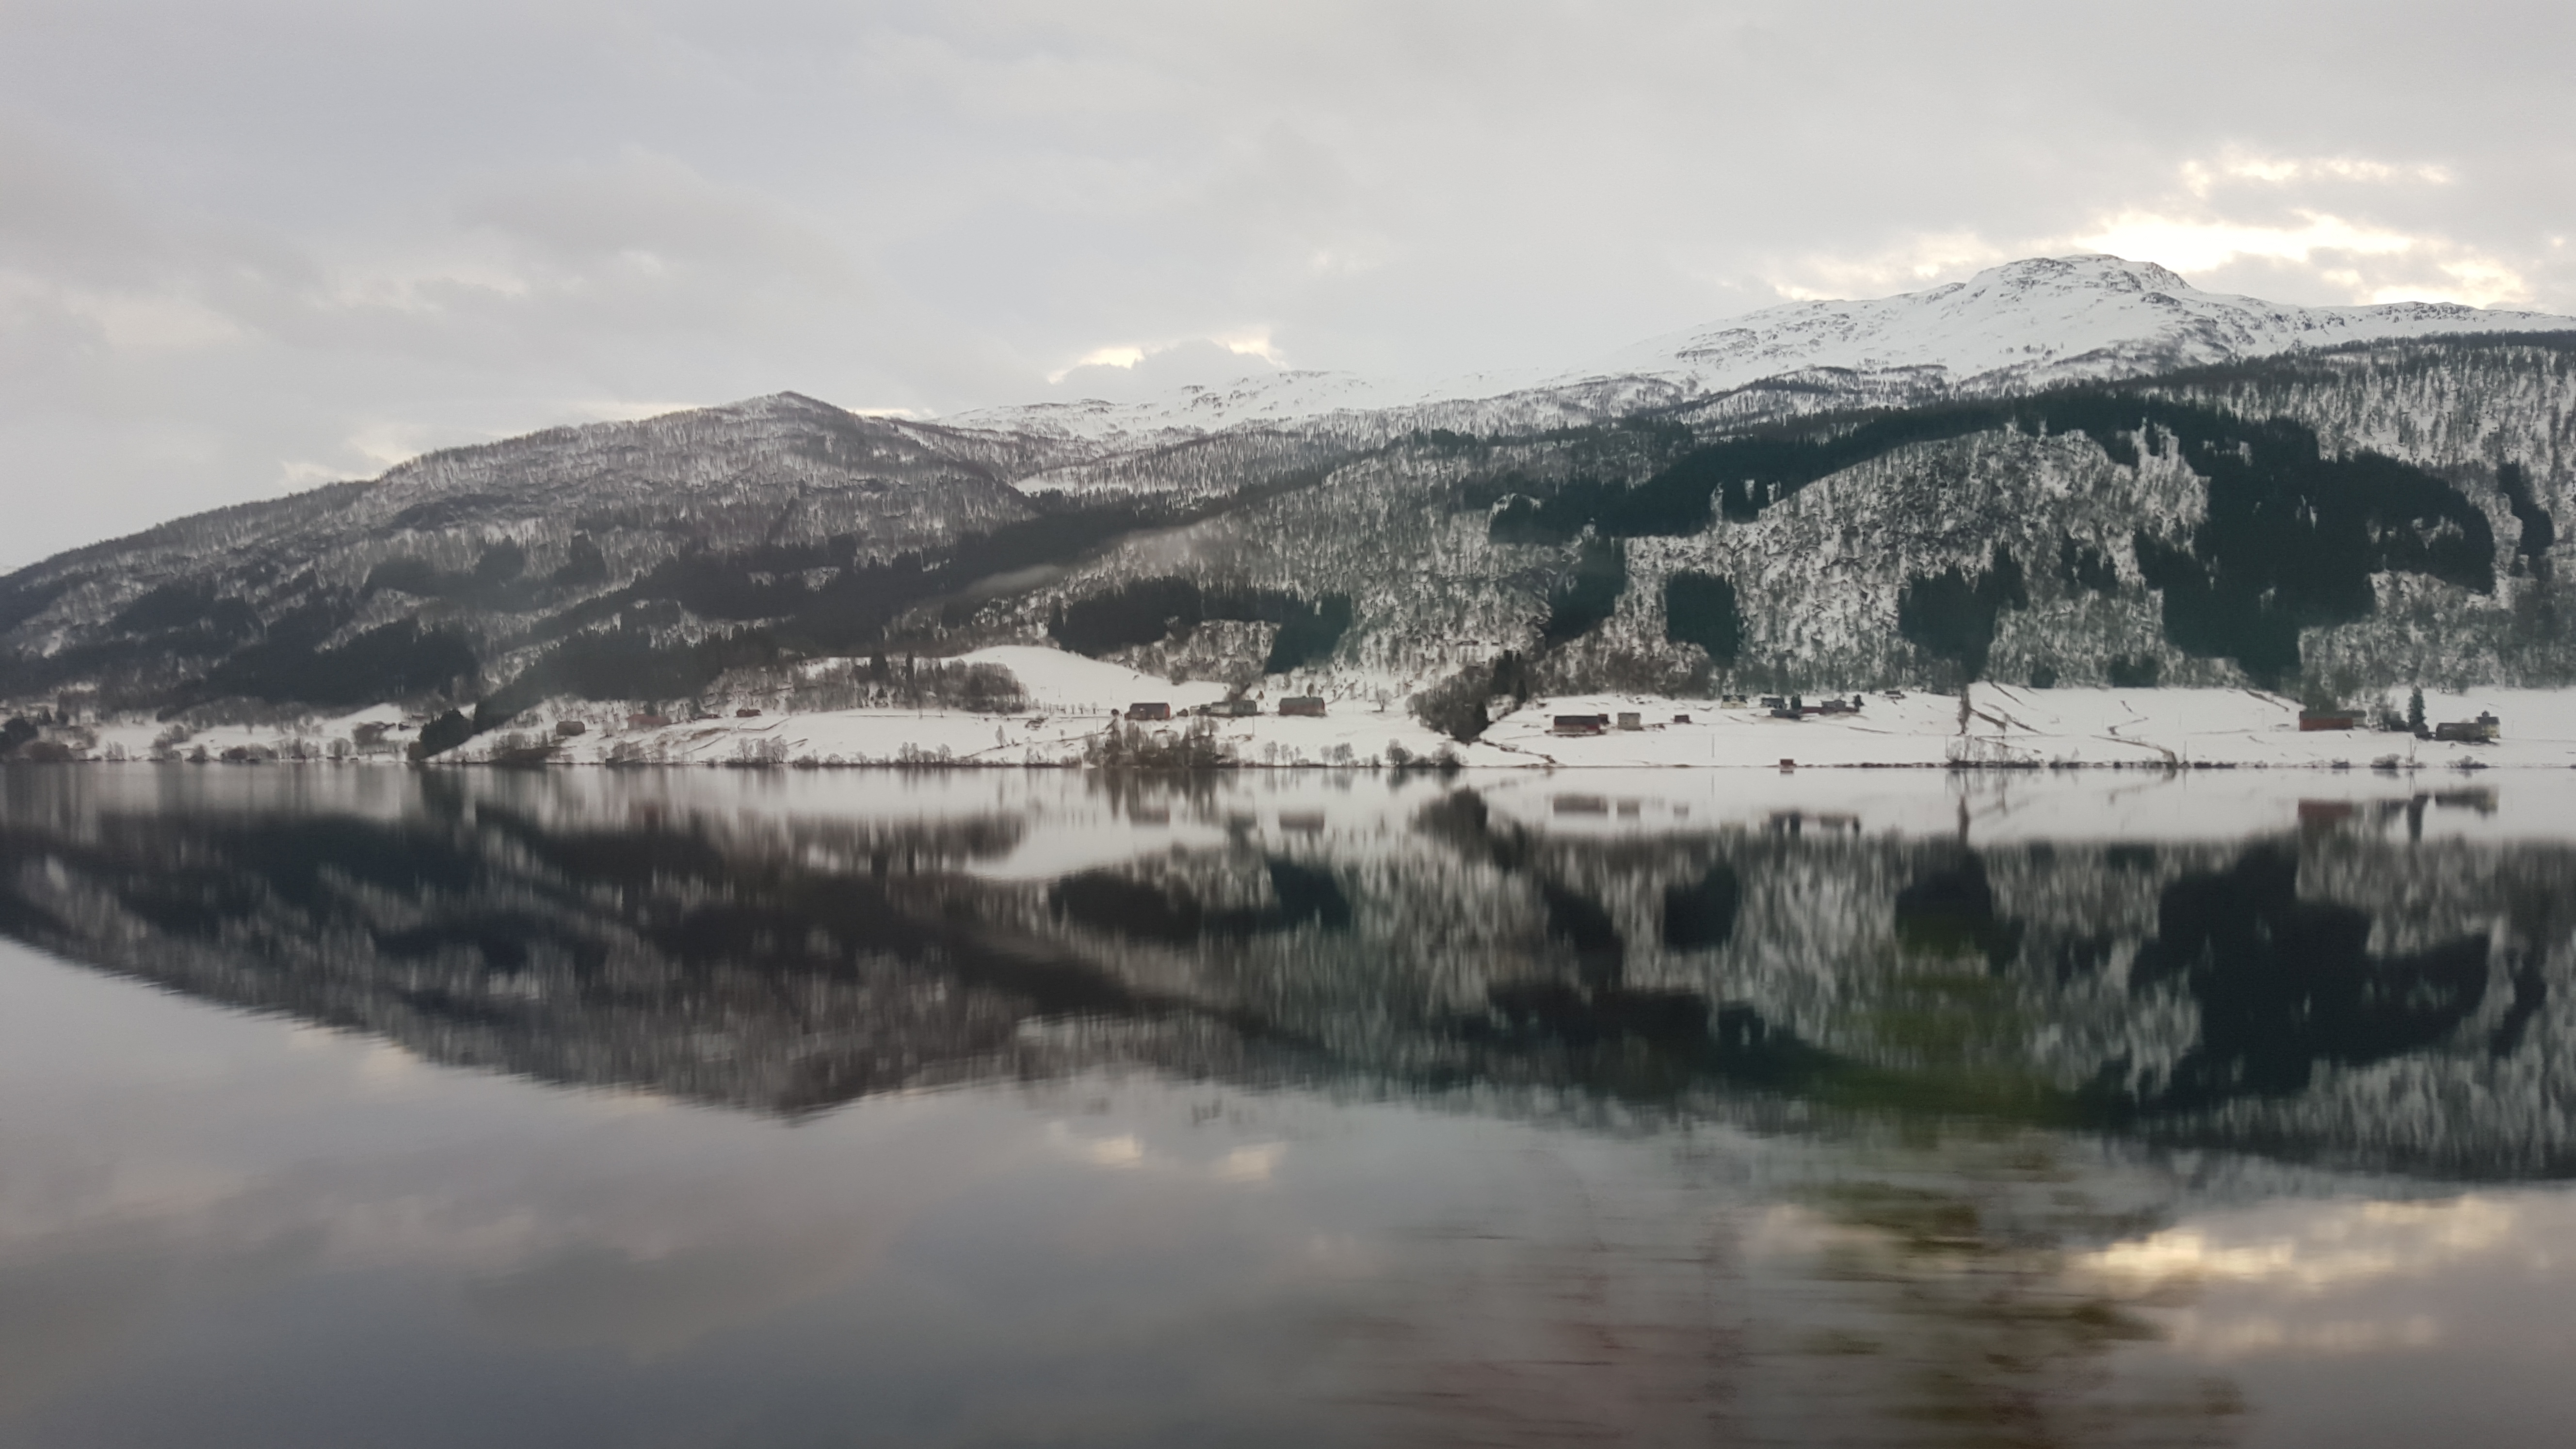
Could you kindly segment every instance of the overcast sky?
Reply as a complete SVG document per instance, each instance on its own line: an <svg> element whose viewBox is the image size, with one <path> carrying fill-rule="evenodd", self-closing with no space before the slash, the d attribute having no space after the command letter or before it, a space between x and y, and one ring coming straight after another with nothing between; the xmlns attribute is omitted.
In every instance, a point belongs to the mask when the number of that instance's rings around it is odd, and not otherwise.
<svg viewBox="0 0 2576 1449"><path fill-rule="evenodd" d="M2165 263L2204 287L2312 303L2427 297L2576 313L2576 152L2567 105L2576 5L2033 5L1180 3L298 3L0 3L0 566L195 510L374 472L427 448L793 388L850 407L931 414L1051 396L1142 356L1156 381L1245 361L1413 376L1582 361L1643 337L1791 298L1912 291L2018 255L2100 249Z"/></svg>

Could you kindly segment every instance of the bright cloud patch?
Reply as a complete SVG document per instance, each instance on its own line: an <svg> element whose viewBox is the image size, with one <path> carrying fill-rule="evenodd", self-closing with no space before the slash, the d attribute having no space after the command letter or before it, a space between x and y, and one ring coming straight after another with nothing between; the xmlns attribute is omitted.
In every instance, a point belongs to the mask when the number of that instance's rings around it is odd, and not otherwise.
<svg viewBox="0 0 2576 1449"><path fill-rule="evenodd" d="M2449 235L2375 215L2458 180L2446 165L2355 156L2293 156L2231 148L2179 163L2170 192L2101 213L2071 230L2051 234L1995 235L1973 230L1924 231L1865 255L1809 255L1779 265L1771 287L1787 300L1861 297L1953 280L2012 257L2084 251L2149 260L2190 276L2203 288L2333 303L2452 302L2481 307L2534 304L2537 289L2521 269ZM2307 288L2283 287L2284 279L2307 281Z"/></svg>
<svg viewBox="0 0 2576 1449"><path fill-rule="evenodd" d="M1953 231L1918 235L1877 253L1860 258L1812 257L1797 259L1787 269L1792 279L1773 282L1773 289L1786 301L1806 301L1863 297L1913 289L1954 279L2025 253L2013 253L1973 232Z"/></svg>
<svg viewBox="0 0 2576 1449"><path fill-rule="evenodd" d="M2305 262L2324 251L2380 257L2410 251L2417 245L2417 238L2312 212L2302 213L2294 226L2251 225L2220 219L2190 219L2132 210L2110 219L2100 230L2073 239L2080 248L2154 260L2175 270L2189 272L2211 269L2246 256Z"/></svg>
<svg viewBox="0 0 2576 1449"><path fill-rule="evenodd" d="M2227 219L2128 211L2107 220L2098 229L2072 239L2076 247L2153 259L2180 272L2201 276L2249 261L2282 264L2309 273L2328 297L2358 303L2444 301L2482 307L2529 303L2533 291L2520 271L2444 237L2414 234L2313 211L2299 211L2293 224L2250 224Z"/></svg>
<svg viewBox="0 0 2576 1449"><path fill-rule="evenodd" d="M2430 163L2393 163L2364 158L2344 157L2302 158L2265 156L2232 150L2211 161L2191 160L2181 166L2183 184L2195 195L2205 196L2226 181L2278 186L2304 182L2340 182L2373 185L2421 184L2448 185L2455 179L2448 168Z"/></svg>
<svg viewBox="0 0 2576 1449"><path fill-rule="evenodd" d="M1281 361L1266 327L1171 343L1113 345L1094 349L1074 365L1049 375L1049 383L1065 395L1114 401L1141 401L1186 386L1216 386L1280 371Z"/></svg>

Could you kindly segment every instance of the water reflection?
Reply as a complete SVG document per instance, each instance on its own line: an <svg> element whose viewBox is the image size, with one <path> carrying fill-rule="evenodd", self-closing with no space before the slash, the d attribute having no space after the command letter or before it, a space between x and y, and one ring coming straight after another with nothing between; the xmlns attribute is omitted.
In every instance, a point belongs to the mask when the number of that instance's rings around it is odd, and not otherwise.
<svg viewBox="0 0 2576 1449"><path fill-rule="evenodd" d="M2085 1245L2120 1240L2153 1225L2152 1213L2099 1201L2089 1172L2058 1141L2005 1131L1870 1153L1881 1174L1844 1176L1816 1185L1772 1211L1756 1238L1762 1250L1813 1276L1803 1314L1788 1317L1782 1334L1793 1377L1826 1406L1826 1442L2027 1444L2227 1442L2244 1407L2241 1390L2224 1375L2190 1364L2114 1365L2113 1351L2162 1336L2149 1312L2193 1301L2189 1270L2137 1262L2118 1274L2099 1271ZM1790 1408L1800 1433L1817 1426L1813 1409Z"/></svg>
<svg viewBox="0 0 2576 1449"><path fill-rule="evenodd" d="M1557 829L1565 799L1497 801L1471 785L1278 793L1204 777L1173 782L1046 776L979 791L925 786L895 809L809 800L764 810L732 782L461 775L321 776L268 792L192 798L199 771L129 777L19 771L0 828L0 929L42 948L217 1000L380 1033L436 1060L796 1115L887 1090L1133 1063L1250 1081L1352 1079L1410 1089L1508 1082L1714 1110L1749 1095L1852 1107L1954 1111L2485 1177L2559 1172L2570 1162L2565 1084L2536 1069L2558 1039L2576 908L2576 852L2559 840L2438 839L2315 829L2315 801L2297 802L2297 827L2247 839L2008 839L1864 828L1852 812L1719 812L1588 834Z"/></svg>
<svg viewBox="0 0 2576 1449"><path fill-rule="evenodd" d="M893 1413L894 1442L1406 1441L2183 1442L2264 1434L2325 1411L2293 1373L2248 1383L2237 1360L2424 1355L2460 1338L2469 1305L2317 1318L2296 1303L2493 1262L2566 1213L2555 1194L2457 1197L2457 1182L2552 1179L2576 1161L2560 1048L2576 934L2576 865L2554 781L2438 794L2365 778L2340 797L1912 779L1737 783L1689 776L1363 780L1347 776L517 774L141 769L0 772L0 932L60 957L306 1027L196 1091L154 1087L150 1114L106 1105L226 1032L290 1030L155 1005L150 1048L43 1064L57 1006L7 1017L13 1092L49 1078L65 1103L0 1135L0 1292L35 1309L0 1315L1 1400L61 1442L173 1442L172 1423L253 1443L280 1421L151 1410L68 1392L83 1363L163 1372L190 1313L273 1313L262 1353L315 1352L316 1325L379 1322L422 1366L366 1380L397 1396L512 1351L533 1417L478 1434L659 1443L634 1366L659 1362L710 1404L683 1439L841 1443L836 1413ZM464 1410L432 1414L407 1442L454 1442ZM141 1008L83 996L113 1041ZM2546 1419L2552 1376L2512 1410L2515 1432ZM854 1344L902 1369L848 1374ZM240 1400L284 1413L284 1381Z"/></svg>

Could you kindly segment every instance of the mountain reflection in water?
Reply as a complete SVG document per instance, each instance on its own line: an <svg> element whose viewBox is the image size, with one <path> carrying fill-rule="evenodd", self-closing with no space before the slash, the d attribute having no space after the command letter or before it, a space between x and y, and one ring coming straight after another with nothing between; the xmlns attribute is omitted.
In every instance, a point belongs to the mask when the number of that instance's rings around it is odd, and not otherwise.
<svg viewBox="0 0 2576 1449"><path fill-rule="evenodd" d="M855 1158L912 1182L910 1252L996 1254L1047 1280L1089 1251L1123 1258L1136 1281L1028 1291L1141 1333L1104 1372L1144 1375L1124 1391L1031 1388L1001 1421L932 1407L978 1355L1060 1354L966 1332L905 1401L923 1442L1311 1442L1315 1436L1491 1442L2183 1442L2297 1432L2223 1353L2209 1302L2272 1282L2203 1252L2216 1218L2282 1203L2483 1201L2565 1218L2553 1180L2576 1169L2576 1089L2561 1071L2576 945L2576 792L2537 777L2475 792L2385 780L2093 783L1862 774L1509 776L551 773L138 769L0 771L0 935L195 999L361 1034L428 1062L718 1109L689 1133L945 1123ZM586 1294L801 1294L738 1235L806 1242L879 1294L823 1203L856 1190L802 1159L765 1168L776 1204L721 1201L668 1223L555 1234L533 1260L466 1272L463 1301L515 1321L583 1321ZM1042 1152L1097 1169L1174 1171L1172 1243L1046 1249L1012 1183L1038 1194L992 1091L1052 1119ZM1099 1293L1231 1303L1186 1352L1122 1318ZM1277 1236L1207 1260L1226 1230L1178 1205L1228 1187L1269 1193ZM57 1273L99 1224L79 1214L0 1240L0 1274ZM843 1442L779 1408L697 1436L707 1442ZM352 1179L269 1200L302 1233L345 1233L312 1204L385 1192ZM70 1443L108 1423L0 1377L0 1414L23 1398ZM447 1205L458 1218L524 1217L545 1193L485 1185ZM1192 1167L1178 1142L1258 1120L1269 1125ZM699 1180L639 1139L621 1175ZM2332 1397L2299 1380L2272 1400L2330 1418ZM706 1258L637 1256L655 1233L701 1242ZM0 1167L43 1176L45 1153L8 1136ZM698 1362L701 1331L627 1346ZM1303 1192L1278 1168L1339 1154ZM2386 1353L2422 1355L2430 1340L2372 1329ZM2518 1405L2507 1442L2563 1409ZM198 1103L246 1133L259 1108ZM1181 1355L1196 1388L1150 1390Z"/></svg>

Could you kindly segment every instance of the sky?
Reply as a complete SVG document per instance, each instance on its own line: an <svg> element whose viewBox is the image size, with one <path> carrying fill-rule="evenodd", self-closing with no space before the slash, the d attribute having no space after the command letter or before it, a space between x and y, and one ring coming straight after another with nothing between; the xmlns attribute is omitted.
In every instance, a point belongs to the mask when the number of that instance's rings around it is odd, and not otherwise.
<svg viewBox="0 0 2576 1449"><path fill-rule="evenodd" d="M375 473L425 449L794 389L853 409L934 416L985 405L1136 392L1281 366L1427 379L1483 369L1574 366L1643 338L1787 300L1916 291L2019 256L2101 250L2168 265L2204 288L2316 305L2421 298L2576 314L2576 163L2564 103L2576 5L2166 3L2149 6L1769 3L925 3L236 0L0 0L0 568L200 510Z"/></svg>

